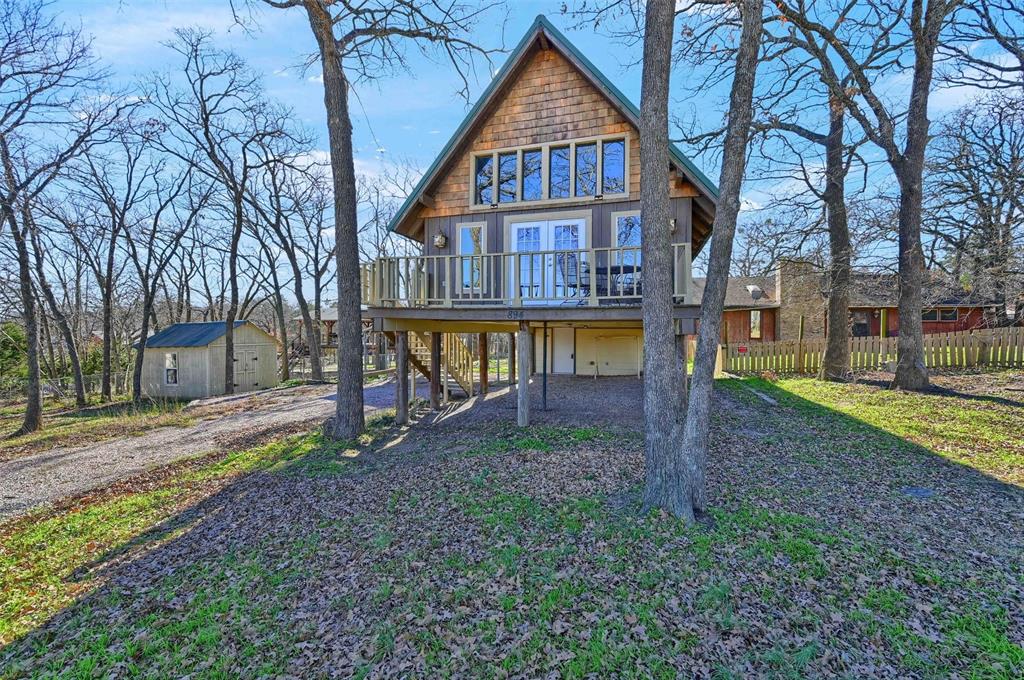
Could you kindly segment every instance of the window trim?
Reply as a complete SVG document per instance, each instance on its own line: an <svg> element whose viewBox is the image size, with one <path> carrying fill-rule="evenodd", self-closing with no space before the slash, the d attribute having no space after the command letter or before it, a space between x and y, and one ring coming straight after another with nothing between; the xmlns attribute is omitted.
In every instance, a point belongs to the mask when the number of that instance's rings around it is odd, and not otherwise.
<svg viewBox="0 0 1024 680"><path fill-rule="evenodd" d="M498 148L469 153L469 174L470 180L468 188L469 210L482 211L502 208L553 205L604 200L618 200L628 198L630 194L630 152L632 141L630 131L611 134L551 141ZM597 189L595 195L577 196L575 170L576 145L596 144L598 171L596 179ZM623 192L611 194L603 193L604 175L603 156L604 142L622 140L624 145L623 160ZM569 197L550 198L550 148L568 146L570 170L569 185ZM523 152L541 151L541 198L536 200L522 200L522 190ZM513 152L517 155L516 201L498 202L498 156ZM492 160L491 185L494 202L489 204L476 204L476 163L478 158L490 156Z"/></svg>
<svg viewBox="0 0 1024 680"><path fill-rule="evenodd" d="M764 318L761 309L751 309L749 312L749 336L751 340L763 340L763 326ZM754 323L755 313L757 320L757 335L754 334Z"/></svg>
<svg viewBox="0 0 1024 680"><path fill-rule="evenodd" d="M456 258L470 257L461 252L461 248L463 239L463 229L468 228L480 228L481 234L480 245L481 249L480 256L487 254L487 225L486 221L474 221L472 222L458 222L455 226L456 240L454 254ZM483 284L483 275L481 271L481 282L480 286L467 285L463 278L463 270L461 260L457 269L459 278L459 288L464 292L475 291L480 290Z"/></svg>
<svg viewBox="0 0 1024 680"><path fill-rule="evenodd" d="M178 352L164 352L164 365L163 369L164 385L171 387L177 387L180 383L180 372L178 356ZM168 379L168 371L172 370L175 371L175 382L171 383ZM174 366L171 368L167 368L167 363L168 357L172 357Z"/></svg>
<svg viewBox="0 0 1024 680"><path fill-rule="evenodd" d="M611 221L610 225L610 229L612 233L612 241L613 247L617 248L620 247L617 222L620 217L640 217L642 212L638 209L632 210L616 211L611 213L610 217ZM641 218L641 239L643 233L642 220Z"/></svg>

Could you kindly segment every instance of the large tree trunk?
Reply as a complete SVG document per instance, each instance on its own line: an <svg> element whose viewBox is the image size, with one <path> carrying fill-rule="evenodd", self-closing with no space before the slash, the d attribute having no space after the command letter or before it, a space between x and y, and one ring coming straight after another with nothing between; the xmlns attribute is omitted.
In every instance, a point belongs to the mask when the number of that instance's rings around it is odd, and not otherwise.
<svg viewBox="0 0 1024 680"><path fill-rule="evenodd" d="M225 394L235 394L234 372L234 325L238 313L239 301L239 289L237 277L237 270L238 250L244 222L242 203L244 199L240 193L235 198L235 215L229 253L229 271L230 297L228 306L225 316Z"/></svg>
<svg viewBox="0 0 1024 680"><path fill-rule="evenodd" d="M141 402L143 397L141 384L145 351L145 339L148 335L150 314L153 304L151 297L147 296L143 303L143 310L141 324L141 339L139 343L139 348L136 353L133 367L132 384L132 400L137 403Z"/></svg>
<svg viewBox="0 0 1024 680"><path fill-rule="evenodd" d="M841 102L834 100L830 102L830 128L826 143L826 184L824 199L826 205L831 261L828 284L828 305L825 355L819 373L819 378L825 380L843 380L850 370L849 329L848 322L851 275L851 248L845 200L845 181L846 173L843 138L844 126L844 114Z"/></svg>
<svg viewBox="0 0 1024 680"><path fill-rule="evenodd" d="M113 311L113 265L107 268L107 274L101 283L102 307L102 357L101 380L101 393L100 397L102 402L108 402L112 400L111 378L112 374L112 361L113 325L112 321ZM139 341L145 341L144 337Z"/></svg>
<svg viewBox="0 0 1024 680"><path fill-rule="evenodd" d="M281 381L286 381L290 379L290 368L288 358L288 337L284 306L282 297L279 293L275 295L275 310L280 328L280 339L282 350L282 362L280 374Z"/></svg>
<svg viewBox="0 0 1024 680"><path fill-rule="evenodd" d="M924 259L920 236L922 167L915 173L900 173L901 197L899 211L899 334L897 344L897 365L893 386L901 389L914 390L925 389L929 383L928 372L924 362L922 311L922 282L924 271Z"/></svg>
<svg viewBox="0 0 1024 680"><path fill-rule="evenodd" d="M934 54L946 10L937 2L929 2L925 10L921 0L913 0L911 22L920 31L915 42L915 63L906 123L906 142L902 158L894 169L901 191L899 214L899 277L900 293L898 306L899 316L898 360L893 386L903 389L917 390L926 389L930 381L924 361L922 317L922 283L924 272L924 258L921 240L922 190L925 155L929 135L928 102L934 66Z"/></svg>
<svg viewBox="0 0 1024 680"><path fill-rule="evenodd" d="M746 150L752 115L752 96L758 60L762 24L761 3L755 0L743 0L739 5L742 15L742 27L732 86L719 185L719 201L712 227L711 250L704 293L688 404L683 447L687 457L685 473L694 510L701 511L706 508L705 470L710 428L710 417L715 363L721 329L721 323L746 159Z"/></svg>
<svg viewBox="0 0 1024 680"><path fill-rule="evenodd" d="M352 129L348 108L348 83L333 33L333 26L330 14L318 0L306 0L305 6L312 31L318 43L322 64L334 193L338 329L337 363L338 373L336 412L325 428L334 439L350 439L364 430L361 353L362 348L356 193L352 140Z"/></svg>
<svg viewBox="0 0 1024 680"><path fill-rule="evenodd" d="M690 521L695 519L686 486L680 479L680 450L681 420L684 414L681 399L682 368L676 349L672 307L672 251L669 228L670 204L666 174L669 168L668 137L668 102L675 9L673 0L649 0L646 6L640 119L639 123L641 167L641 215L645 227L642 241L643 285L644 378L643 401L645 428L645 486L643 504L645 510L659 508Z"/></svg>

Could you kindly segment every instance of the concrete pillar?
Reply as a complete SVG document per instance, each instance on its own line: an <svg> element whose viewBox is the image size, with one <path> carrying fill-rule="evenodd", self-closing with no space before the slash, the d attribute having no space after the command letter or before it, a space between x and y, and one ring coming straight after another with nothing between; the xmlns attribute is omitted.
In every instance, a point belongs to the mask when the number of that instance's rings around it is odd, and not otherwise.
<svg viewBox="0 0 1024 680"><path fill-rule="evenodd" d="M520 427L529 426L529 388L530 336L528 325L521 321L516 344L517 348L518 377L517 398L517 422Z"/></svg>
<svg viewBox="0 0 1024 680"><path fill-rule="evenodd" d="M488 393L489 372L489 358L487 332L478 334L478 345L480 369L480 392L483 396Z"/></svg>
<svg viewBox="0 0 1024 680"><path fill-rule="evenodd" d="M396 407L396 424L405 425L409 423L409 378L408 331L397 331L396 336L396 346L397 360L396 374L397 384Z"/></svg>
<svg viewBox="0 0 1024 680"><path fill-rule="evenodd" d="M430 408L435 411L439 410L440 406L441 372L442 372L441 357L441 344L442 336L440 332L432 331L430 335L431 342L430 355Z"/></svg>

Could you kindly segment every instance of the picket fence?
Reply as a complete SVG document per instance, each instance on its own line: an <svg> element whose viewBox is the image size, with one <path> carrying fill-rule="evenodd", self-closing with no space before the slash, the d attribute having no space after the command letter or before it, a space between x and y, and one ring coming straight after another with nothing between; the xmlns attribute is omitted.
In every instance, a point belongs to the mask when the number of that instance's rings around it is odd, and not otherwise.
<svg viewBox="0 0 1024 680"><path fill-rule="evenodd" d="M1024 326L930 335L924 335L925 364L930 368L1024 368ZM757 343L742 343L721 345L722 364L725 371L740 374L760 373L769 371L779 374L816 374L820 368L825 349L825 338ZM897 338L855 337L850 339L851 371L883 370L897 359Z"/></svg>

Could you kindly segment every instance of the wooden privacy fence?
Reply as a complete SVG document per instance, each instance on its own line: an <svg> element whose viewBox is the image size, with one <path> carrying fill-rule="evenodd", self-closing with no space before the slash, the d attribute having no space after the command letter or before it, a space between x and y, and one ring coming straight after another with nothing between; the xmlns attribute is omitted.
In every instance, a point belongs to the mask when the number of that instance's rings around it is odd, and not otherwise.
<svg viewBox="0 0 1024 680"><path fill-rule="evenodd" d="M928 335L924 336L925 364L930 368L1024 368L1024 328L1014 327ZM723 370L733 373L757 373L768 371L783 374L817 374L825 351L825 338L757 343L744 343L721 345ZM881 370L897 359L897 338L855 337L850 339L851 371Z"/></svg>

